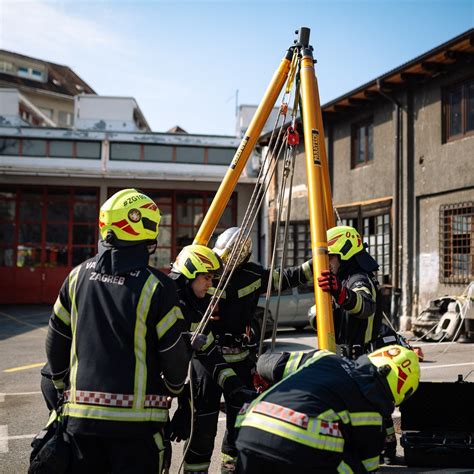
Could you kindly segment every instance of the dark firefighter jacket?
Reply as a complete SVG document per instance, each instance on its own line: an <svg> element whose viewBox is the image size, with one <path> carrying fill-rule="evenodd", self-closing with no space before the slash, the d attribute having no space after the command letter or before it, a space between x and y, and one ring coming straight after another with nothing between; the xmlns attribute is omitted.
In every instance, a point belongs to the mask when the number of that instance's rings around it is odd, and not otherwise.
<svg viewBox="0 0 474 474"><path fill-rule="evenodd" d="M380 285L373 273L364 271L359 267L355 266L337 275L343 284L348 290L348 297L345 303L341 307L334 302L334 321L336 341L337 344L364 346L375 339L378 335L381 327L382 319L382 315Z"/></svg>
<svg viewBox="0 0 474 474"><path fill-rule="evenodd" d="M382 418L392 412L393 404L388 386L365 355L354 361L338 356L328 351L315 351L308 353L262 354L257 367L263 377L278 382L241 411L236 426L240 427L237 443L237 448L251 451L287 465L291 465L294 472L340 472L344 473L373 471L378 468L380 453L383 449L384 435Z"/></svg>
<svg viewBox="0 0 474 474"><path fill-rule="evenodd" d="M148 266L148 253L145 245L118 249L111 248L101 242L99 253L72 270L64 282L54 306L50 321L46 344L47 356L56 388L61 388L63 378L69 373L69 382L64 391L66 401L63 412L66 417L68 430L73 433L101 435L129 435L155 432L168 419L168 403L165 396L179 394L184 383L191 354L189 342L183 334L186 330L182 313L179 307L174 283L164 274Z"/></svg>
<svg viewBox="0 0 474 474"><path fill-rule="evenodd" d="M235 372L224 359L219 348L216 344L215 339L209 324L208 324L204 332L207 337L207 341L201 349L195 353L196 360L203 365L207 372L211 375L213 379L223 390L227 395L238 388L243 387L243 384ZM203 298L197 298L194 293L187 280L182 275L171 272L170 277L176 282L180 306L184 316L188 331L194 332L198 326L205 313L210 300L210 294Z"/></svg>
<svg viewBox="0 0 474 474"><path fill-rule="evenodd" d="M218 320L212 320L212 331L219 338L218 345L227 346L225 335L229 334L238 338L246 332L247 327L254 316L260 295L266 292L269 278L272 277L272 289L278 289L279 275L279 270L275 270L270 276L270 270L257 263L248 262L236 269L219 302ZM310 260L301 265L284 269L283 273L282 290L312 281L312 264ZM236 344L235 350L229 354L223 353L227 362L238 362L245 359L248 355L248 350L239 353Z"/></svg>

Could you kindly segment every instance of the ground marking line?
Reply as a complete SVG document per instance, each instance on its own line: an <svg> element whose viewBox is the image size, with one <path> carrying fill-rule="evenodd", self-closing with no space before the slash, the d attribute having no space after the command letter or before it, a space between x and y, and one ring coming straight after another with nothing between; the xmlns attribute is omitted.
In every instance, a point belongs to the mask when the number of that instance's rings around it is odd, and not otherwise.
<svg viewBox="0 0 474 474"><path fill-rule="evenodd" d="M40 363L36 363L22 366L6 369L3 370L3 372L10 373L19 371L26 370L43 366L45 363L46 362L42 362Z"/></svg>
<svg viewBox="0 0 474 474"><path fill-rule="evenodd" d="M0 425L0 453L7 453L8 451L8 425Z"/></svg>
<svg viewBox="0 0 474 474"><path fill-rule="evenodd" d="M466 363L450 364L431 366L421 366L421 369L424 370L440 368L453 367L459 366L474 365L474 362L468 362Z"/></svg>
<svg viewBox="0 0 474 474"><path fill-rule="evenodd" d="M31 439L35 437L37 435L35 434L28 434L26 435L20 435L1 437L0 435L0 442L4 441L8 442L8 440L27 439Z"/></svg>
<svg viewBox="0 0 474 474"><path fill-rule="evenodd" d="M32 327L36 329L38 329L44 332L47 332L47 329L43 328L43 327L26 322L19 319L13 316L6 313L0 311L0 316L3 316L12 320L20 324L21 324Z"/></svg>
<svg viewBox="0 0 474 474"><path fill-rule="evenodd" d="M11 396L20 396L27 395L25 396L32 395L42 394L42 392L40 391L32 391L30 392L23 392L5 393L0 393L0 397Z"/></svg>

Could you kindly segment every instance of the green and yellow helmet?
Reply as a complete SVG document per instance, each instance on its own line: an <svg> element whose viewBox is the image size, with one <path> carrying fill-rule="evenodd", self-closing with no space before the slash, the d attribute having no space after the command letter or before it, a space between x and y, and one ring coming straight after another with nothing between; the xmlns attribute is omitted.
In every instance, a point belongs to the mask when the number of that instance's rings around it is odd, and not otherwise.
<svg viewBox="0 0 474 474"><path fill-rule="evenodd" d="M338 226L328 229L327 233L328 249L328 253L339 255L342 261L348 260L358 253L364 250L364 246L360 235L356 229L350 226Z"/></svg>
<svg viewBox="0 0 474 474"><path fill-rule="evenodd" d="M157 238L159 225L161 218L160 212L157 206L153 200L144 194L135 189L125 189L116 193L105 202L100 209L99 221L100 235L105 240L109 232L112 232L117 240L129 244L144 242L155 242Z"/></svg>
<svg viewBox="0 0 474 474"><path fill-rule="evenodd" d="M404 401L416 391L419 385L420 373L419 360L417 355L414 351L399 345L391 345L379 349L369 354L368 356L372 364L379 368L379 373L385 376L396 406L400 405Z"/></svg>
<svg viewBox="0 0 474 474"><path fill-rule="evenodd" d="M172 266L172 272L179 273L191 280L195 279L199 274L212 273L217 276L222 273L222 262L219 256L211 249L203 245L193 244L185 247L181 250Z"/></svg>

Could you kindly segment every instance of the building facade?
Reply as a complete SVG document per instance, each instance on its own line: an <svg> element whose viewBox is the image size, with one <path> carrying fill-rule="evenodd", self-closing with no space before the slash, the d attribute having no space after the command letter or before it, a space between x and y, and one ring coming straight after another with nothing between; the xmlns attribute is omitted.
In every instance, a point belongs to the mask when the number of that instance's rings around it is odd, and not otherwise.
<svg viewBox="0 0 474 474"><path fill-rule="evenodd" d="M460 294L474 278L474 30L470 30L362 86L322 106L333 199L341 223L356 226L369 246L369 251L380 263L379 279L384 286L385 295L394 295L392 303L398 306L398 296L401 289L401 299L398 311L401 328L408 329L411 316L415 315L433 298L447 294ZM308 200L304 152L302 144L297 159L293 185L288 264L301 262L310 256ZM274 194L269 196L269 227L274 233ZM268 138L263 136L259 144L264 145Z"/></svg>
<svg viewBox="0 0 474 474"><path fill-rule="evenodd" d="M95 254L98 240L98 216L100 204L116 191L126 187L136 187L155 199L162 215L158 239L158 250L150 261L154 267L166 270L182 247L191 243L238 146L237 138L227 137L165 133L161 134L67 130L33 127L0 127L0 303L53 303L65 275L77 264ZM251 195L255 179L248 174L242 177L219 222L216 233L241 221Z"/></svg>

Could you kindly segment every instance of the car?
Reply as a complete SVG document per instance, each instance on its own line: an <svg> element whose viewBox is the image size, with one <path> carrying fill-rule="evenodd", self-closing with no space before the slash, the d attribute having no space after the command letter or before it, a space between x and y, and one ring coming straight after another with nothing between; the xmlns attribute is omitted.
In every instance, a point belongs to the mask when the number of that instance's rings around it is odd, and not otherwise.
<svg viewBox="0 0 474 474"><path fill-rule="evenodd" d="M308 311L314 304L314 291L312 283L293 288L281 292L278 321L278 328L285 327L292 327L297 330L301 330L308 325ZM276 313L278 297L278 292L272 292L269 303L270 322L267 326L265 334L266 338L271 337L272 330ZM261 329L266 302L266 296L262 295L259 300L255 319L259 322Z"/></svg>

